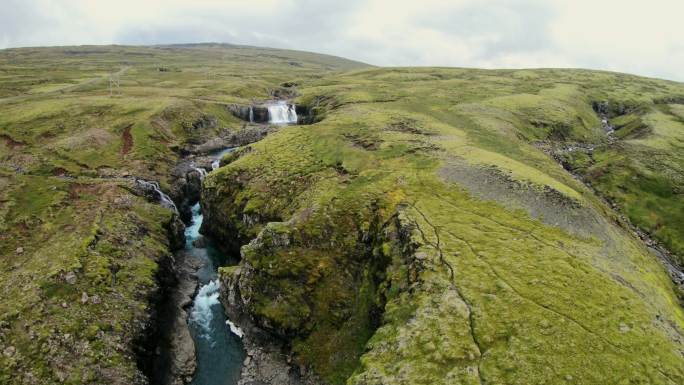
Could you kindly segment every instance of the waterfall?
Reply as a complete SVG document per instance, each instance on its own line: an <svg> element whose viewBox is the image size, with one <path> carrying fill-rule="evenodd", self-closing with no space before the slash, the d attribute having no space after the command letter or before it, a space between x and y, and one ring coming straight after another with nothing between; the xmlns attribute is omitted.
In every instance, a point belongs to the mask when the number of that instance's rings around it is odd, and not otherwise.
<svg viewBox="0 0 684 385"><path fill-rule="evenodd" d="M615 130L614 129L614 128L610 123L607 117L603 116L601 120L604 131L609 135L613 134Z"/></svg>
<svg viewBox="0 0 684 385"><path fill-rule="evenodd" d="M166 194L161 191L159 184L155 181L148 181L137 179L135 183L138 183L146 189L150 189L154 191L158 196L158 200L162 206L171 209L178 214L178 210L172 199Z"/></svg>
<svg viewBox="0 0 684 385"><path fill-rule="evenodd" d="M200 177L201 180L203 180L205 176L206 178L207 172L204 168L200 167L193 167L193 169L199 173ZM212 165L212 169L214 169L213 166L213 162Z"/></svg>
<svg viewBox="0 0 684 385"><path fill-rule="evenodd" d="M220 160L214 160L211 165L213 171L214 170L215 170L219 168L220 166Z"/></svg>
<svg viewBox="0 0 684 385"><path fill-rule="evenodd" d="M215 279L202 286L194 299L192 311L190 315L190 321L199 327L201 333L201 337L211 341L212 331L213 333L212 323L214 316L212 312L212 306L220 305L219 294L220 284L218 279ZM241 338L244 336L244 332L236 325L229 320L225 321L232 333Z"/></svg>
<svg viewBox="0 0 684 385"><path fill-rule="evenodd" d="M297 116L294 104L288 104L284 101L280 101L273 104L268 105L269 123L276 124L297 124Z"/></svg>
<svg viewBox="0 0 684 385"><path fill-rule="evenodd" d="M249 108L249 121L250 123L254 123L254 119L253 108L251 105Z"/></svg>
<svg viewBox="0 0 684 385"><path fill-rule="evenodd" d="M190 320L197 325L201 331L201 336L207 339L211 339L211 335L212 329L211 324L213 319L212 306L220 304L219 297L219 281L217 279L212 281L201 287L195 298L191 315Z"/></svg>
<svg viewBox="0 0 684 385"><path fill-rule="evenodd" d="M191 207L192 220L191 224L186 226L184 233L186 241L186 248L190 249L190 248L194 247L193 242L201 236L199 232L202 224L203 218L199 202Z"/></svg>

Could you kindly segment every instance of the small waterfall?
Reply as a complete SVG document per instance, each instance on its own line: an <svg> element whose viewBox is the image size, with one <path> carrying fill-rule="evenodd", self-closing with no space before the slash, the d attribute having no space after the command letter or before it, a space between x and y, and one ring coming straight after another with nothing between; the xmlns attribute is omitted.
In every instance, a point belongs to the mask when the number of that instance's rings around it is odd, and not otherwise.
<svg viewBox="0 0 684 385"><path fill-rule="evenodd" d="M220 161L223 157L225 155L235 150L235 148L226 148L216 153L212 154L212 157L214 157L214 161L211 164L212 170L217 170L220 166Z"/></svg>
<svg viewBox="0 0 684 385"><path fill-rule="evenodd" d="M607 117L606 116L602 116L601 120L604 131L609 135L612 135L615 131L614 127L610 123Z"/></svg>
<svg viewBox="0 0 684 385"><path fill-rule="evenodd" d="M200 167L193 167L193 169L199 173L200 177L201 181L202 180L207 176L207 172L204 168ZM214 169L213 166L213 162L212 165L212 169Z"/></svg>
<svg viewBox="0 0 684 385"><path fill-rule="evenodd" d="M284 101L280 101L273 104L268 105L269 123L276 124L297 124L297 116L294 104L288 104Z"/></svg>
<svg viewBox="0 0 684 385"><path fill-rule="evenodd" d="M220 287L218 279L212 281L201 287L194 301L190 321L198 325L201 332L201 336L206 339L211 340L212 328L211 324L213 319L212 306L219 305L219 289Z"/></svg>
<svg viewBox="0 0 684 385"><path fill-rule="evenodd" d="M153 190L158 196L158 200L162 206L171 209L178 214L178 210L172 199L166 194L161 191L159 184L155 181L148 181L137 179L136 182L140 184L144 188L149 190Z"/></svg>
<svg viewBox="0 0 684 385"><path fill-rule="evenodd" d="M253 108L251 105L249 108L249 121L250 123L254 123L254 117Z"/></svg>

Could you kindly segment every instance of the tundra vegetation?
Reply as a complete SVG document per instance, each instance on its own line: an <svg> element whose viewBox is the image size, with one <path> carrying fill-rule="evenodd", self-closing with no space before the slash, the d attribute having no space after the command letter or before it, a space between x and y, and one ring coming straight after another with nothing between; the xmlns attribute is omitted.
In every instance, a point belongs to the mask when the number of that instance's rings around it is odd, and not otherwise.
<svg viewBox="0 0 684 385"><path fill-rule="evenodd" d="M283 126L260 141L225 156L219 169L205 177L202 194L203 231L227 251L241 254L240 265L221 269L225 290L239 289L241 310L290 348L294 363L308 368L328 384L684 384L683 296L659 258L667 257L676 265L684 262L684 84L609 72L578 70L486 70L451 68L377 68L339 58L300 52L225 45L146 47L70 47L0 50L0 383L145 383L134 350L151 313L150 300L162 289L158 271L170 254L174 212L132 194L132 177L159 181L163 191L170 189L170 169L195 146L218 136L250 128L251 124L233 116L234 106L286 96L307 112L306 125ZM656 256L634 232L637 227L672 253ZM110 94L109 74L119 81Z"/></svg>

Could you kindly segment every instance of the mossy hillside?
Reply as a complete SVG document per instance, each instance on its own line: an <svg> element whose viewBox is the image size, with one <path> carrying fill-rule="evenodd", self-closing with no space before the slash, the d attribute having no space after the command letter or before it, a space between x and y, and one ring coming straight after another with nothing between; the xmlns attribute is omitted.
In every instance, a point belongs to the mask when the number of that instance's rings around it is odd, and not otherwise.
<svg viewBox="0 0 684 385"><path fill-rule="evenodd" d="M338 95L327 94L329 86L307 88L303 98L314 99L317 93L340 102L350 97L359 97L353 103L386 102L390 99L402 104L404 111L422 112L467 132L477 149L470 148L465 158L472 163L495 164L522 179L529 179L535 168L577 190L583 189L551 161L530 145L540 140L564 143L591 144L602 163L595 166L591 174L581 172L603 197L619 201L618 209L674 252L681 255L681 227L681 176L682 163L680 156L682 122L680 104L661 104L663 100L676 100L683 93L681 84L626 75L577 70L536 70L533 77L528 70L522 75L517 71L472 71L443 69L421 70L417 69L395 70L382 69L361 71L337 76L337 83L344 84L343 78L350 83L339 87ZM634 185L634 180L653 178L670 179L668 190L673 192L673 199L665 198L669 202L649 203L649 199L639 200L638 195L650 196L653 192ZM607 103L609 116L617 120L615 137L623 139L616 142L609 142L590 106L598 101ZM379 80L394 76L403 79L402 70L417 78L410 88L400 87L393 96L385 94L394 86ZM622 175L618 181L602 183L594 176ZM578 160L583 168L594 163L581 155ZM485 158L501 155L521 163L515 163L502 158L497 161ZM548 178L537 179L535 183L549 185ZM519 172L511 164L528 166ZM634 193L622 194L622 185Z"/></svg>
<svg viewBox="0 0 684 385"><path fill-rule="evenodd" d="M593 187L617 206L635 225L651 234L677 256L680 264L684 262L681 256L684 252L684 201L681 187L684 182L684 158L682 154L684 123L676 114L680 105L663 106L650 105L637 111L617 116L614 120L616 128L615 135L620 139L607 145L597 147L590 156L580 152L573 156L567 156L567 165L591 183Z"/></svg>
<svg viewBox="0 0 684 385"><path fill-rule="evenodd" d="M1 357L0 383L56 382L81 383L104 381L116 383L139 383L141 379L136 369L132 342L138 336L149 314L147 299L156 287L157 261L168 253L164 225L171 219L171 213L157 206L129 196L127 192L115 184L96 182L70 182L51 177L22 176L6 193L14 204L10 206L3 224L12 237L3 237L2 284L3 299L0 305L0 334L3 346L15 348L13 355ZM14 251L21 246L21 252Z"/></svg>
<svg viewBox="0 0 684 385"><path fill-rule="evenodd" d="M282 81L283 76L290 76L289 81L297 80L297 76L320 76L328 71L349 70L368 66L361 63L336 57L298 51L271 49L223 44L196 44L149 47L110 46L93 46L13 49L4 50L0 59L2 70L2 85L0 97L24 97L28 95L52 96L74 91L101 89L104 77L123 68L136 71L136 75L129 78L121 75L120 80L135 86L134 90L144 91L146 95L151 91L170 93L184 93L236 99L254 97L263 98L266 91ZM30 92L38 87L43 92ZM56 88L61 84L70 84L63 88ZM46 92L49 87L53 93Z"/></svg>
<svg viewBox="0 0 684 385"><path fill-rule="evenodd" d="M239 130L242 125L226 108L227 103L249 104L252 98L268 99L271 90L286 82L361 65L350 61L306 53L244 47L199 45L178 47L70 47L6 50L0 51L0 263L1 298L0 313L0 383L144 383L144 379L137 367L134 348L152 311L149 304L157 289L158 263L170 254L167 234L172 212L129 194L132 176L158 181L168 192L170 172L184 147L211 139L221 132ZM110 95L107 78L115 72L121 85Z"/></svg>
<svg viewBox="0 0 684 385"><path fill-rule="evenodd" d="M495 205L488 206L473 202L464 205L466 197L448 190L440 191L440 185L430 185L430 193L416 204L418 225L425 227L427 241L433 245L425 248L438 267L439 255L443 255L454 271L454 284L449 283L447 270L442 267L437 277L432 273L424 281L431 282L424 297L408 292L396 303L390 302L387 307L389 324L382 327L369 343L370 351L362 358L363 366L353 383L478 383L477 374L487 383L519 383L564 382L568 376L581 383L617 382L632 379L655 383L669 383L657 370L664 370L657 361L630 367L637 355L625 361L624 353L640 351L632 343L648 346L651 340L646 334L660 334L660 325L647 332L642 327L651 324L654 314L644 308L639 326L642 338L631 334L633 327L623 323L637 315L632 305L641 301L641 289L635 290L609 274L593 259L603 253L598 245L565 236L556 229L549 229L537 224L531 228L518 218L504 219L505 214ZM640 266L650 258L645 252L630 250L635 261L624 261L622 267L610 266L610 271L622 271L619 276L633 276L629 283L647 279L652 295L659 297L667 292L667 279L661 275L657 266L652 266L652 271L639 278L630 271L634 263ZM440 313L447 306L455 306L454 312L462 317L460 322L473 327L470 336L466 326L448 330ZM426 300L433 306L420 306L408 319L395 319L394 312L406 311ZM601 367L622 367L625 372L616 377L602 372ZM659 306L676 309L677 299L671 294L664 294L670 297ZM676 372L682 369L677 355L670 355L669 361ZM446 303L435 300L439 295L455 297L460 290L462 296ZM666 347L669 336L672 330L660 337ZM596 295L595 289L601 286L603 295ZM585 356L576 352L595 352ZM430 223L438 223L432 232ZM445 339L450 333L461 333ZM415 346L407 341L416 340Z"/></svg>
<svg viewBox="0 0 684 385"><path fill-rule="evenodd" d="M168 163L175 156L170 149L214 136L222 129L239 127L238 121L223 107L230 103L248 104L255 99L268 99L271 92L287 81L297 83L297 78L318 77L327 72L362 67L362 64L337 58L294 51L272 50L230 45L190 45L158 47L64 47L40 49L15 49L1 51L0 63L5 79L14 78L16 82L0 82L0 102L3 112L0 118L0 146L13 147L2 158L3 165L39 172L57 172L101 174L106 170L127 168L137 174L149 173L148 166L152 169ZM30 93L32 85L49 86L53 81L57 84L74 83L71 87L57 88L53 92ZM120 88L114 87L112 98L108 87L110 73L119 81ZM161 167L154 179L165 178L169 171Z"/></svg>
<svg viewBox="0 0 684 385"><path fill-rule="evenodd" d="M263 278L243 282L262 297L250 297L251 313L271 325L288 326L272 329L291 340L299 360L333 383L560 383L571 381L582 383L677 383L684 377L679 338L683 316L671 283L656 259L623 229L613 224L607 208L586 188L528 141L546 136L543 127L531 137L523 134L536 128L508 115L525 113L507 105L484 126L474 109L459 109L459 100L474 105L479 97L485 110L516 86L508 77L504 89L497 87L503 72L427 69L404 71L415 82L392 93L392 84L378 81L386 76L402 78L400 69L355 72L301 86L304 101L322 95L331 102L323 121L310 126L288 127L262 141L205 180L205 208L223 210L220 217L236 219L242 235L263 237L273 225L245 220L240 210L245 207L278 219L280 231L289 234L287 239L308 238L307 244L279 242L277 248L245 246L243 263ZM552 189L597 216L605 231L595 236L580 236L530 217L528 213L473 198L456 183L443 180L438 171L452 159L466 159L473 167L494 166L538 190ZM376 250L387 250L388 268L378 274L386 280L351 300L334 283L319 279L309 286L309 274L317 276L334 260L340 273L352 258L324 246L343 235L350 237L346 251L359 248L358 231L345 226L348 216L368 216L375 201L384 221L400 212L414 229L415 255L427 261L417 280L407 281L414 266L401 257L402 242L381 243ZM355 304L367 298L386 303L383 321L360 356L330 353L326 346L337 346L342 352L359 341L348 336L368 336L367 324L345 324L351 330L327 329L324 317L312 310L330 303ZM578 82L578 89L585 90L589 87L563 71L533 71L541 81L517 85L529 93L545 86L558 90L551 78ZM558 110L571 121L578 110L588 113L594 95L582 90L586 107L573 103ZM588 123L577 128L594 137L598 131ZM459 88L440 87L439 81L459 81ZM305 184L292 183L300 172L308 176ZM326 232L324 223L332 223L339 234ZM354 211L342 216L333 214L349 206ZM504 130L495 131L497 118ZM592 74L577 71L579 79ZM256 281L269 290L259 291ZM344 380L353 367L356 373ZM325 293L339 293L333 299ZM557 118L547 113L550 122Z"/></svg>

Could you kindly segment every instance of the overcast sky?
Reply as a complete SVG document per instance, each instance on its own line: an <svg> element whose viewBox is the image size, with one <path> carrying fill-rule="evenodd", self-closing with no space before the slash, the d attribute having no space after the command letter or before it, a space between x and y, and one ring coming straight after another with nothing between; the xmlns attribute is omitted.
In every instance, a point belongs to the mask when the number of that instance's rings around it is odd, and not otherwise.
<svg viewBox="0 0 684 385"><path fill-rule="evenodd" d="M577 67L612 70L684 81L684 0L340 0L100 0L0 0L0 48L31 46L88 44L146 44L208 42L220 42L305 50L331 54L385 66L406 66L417 65L501 68L536 67Z"/></svg>

